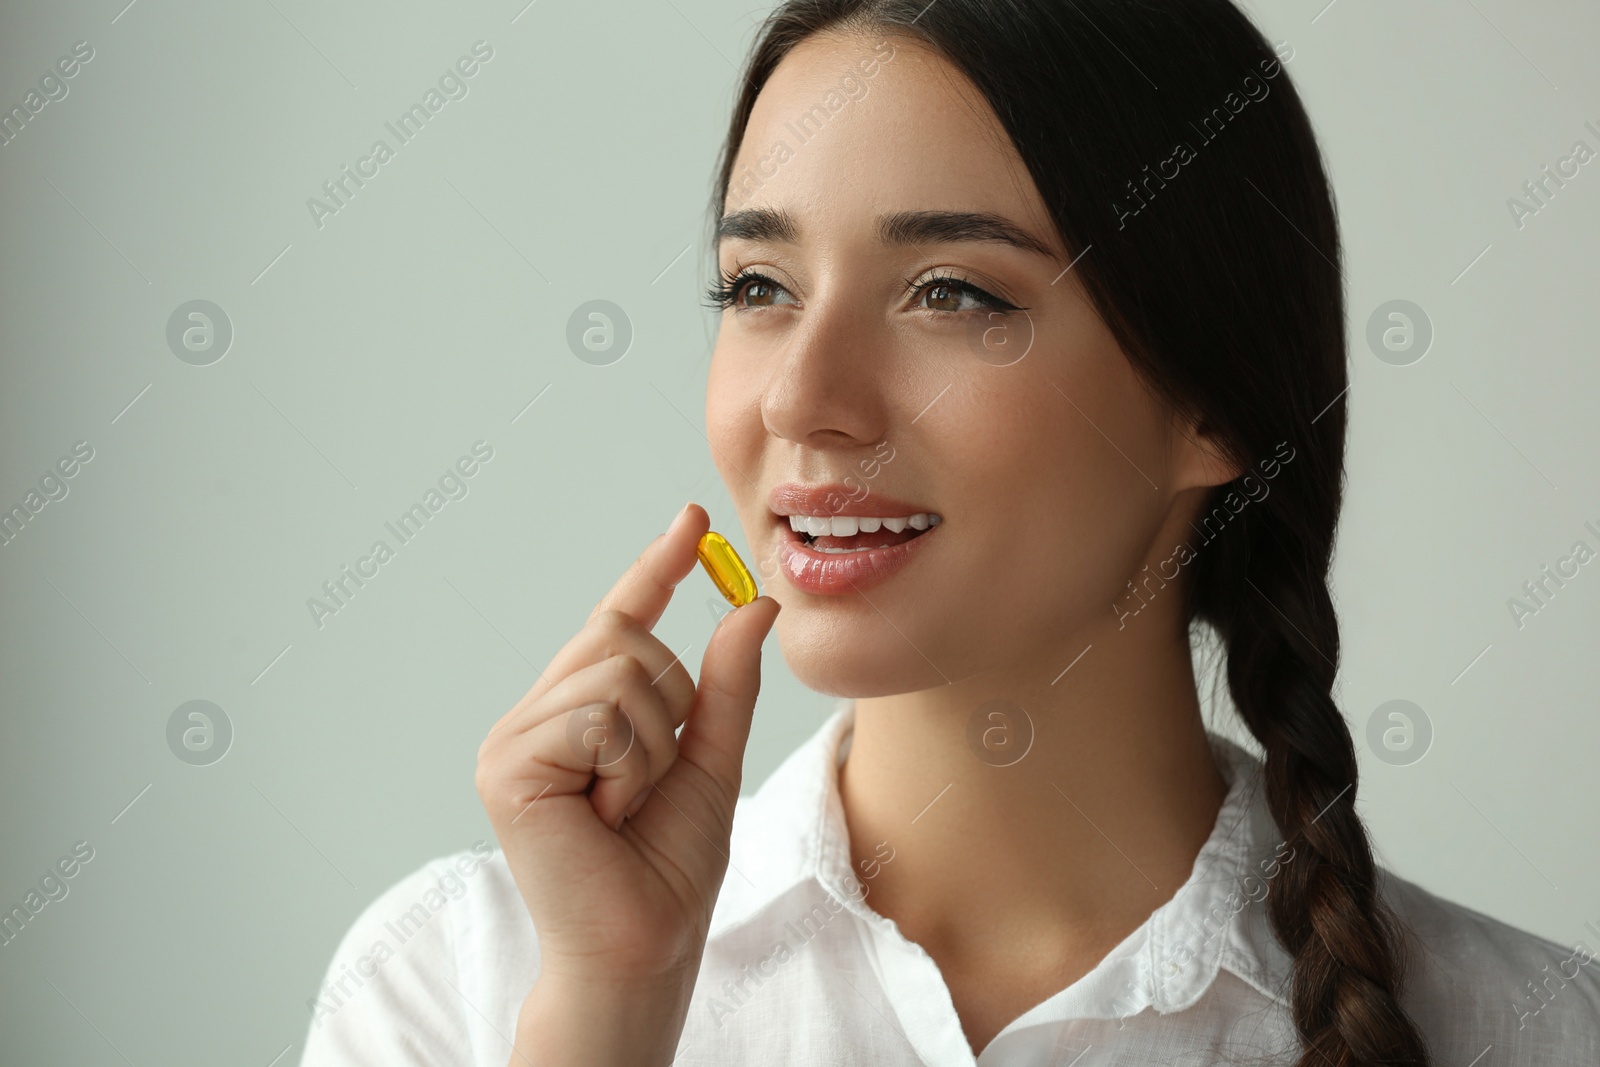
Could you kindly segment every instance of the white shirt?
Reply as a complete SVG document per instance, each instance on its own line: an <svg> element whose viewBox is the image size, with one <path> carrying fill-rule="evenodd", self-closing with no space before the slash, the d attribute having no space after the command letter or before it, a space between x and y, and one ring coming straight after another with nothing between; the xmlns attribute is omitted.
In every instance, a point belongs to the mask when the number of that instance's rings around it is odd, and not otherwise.
<svg viewBox="0 0 1600 1067"><path fill-rule="evenodd" d="M826 722L735 810L730 857L675 1062L684 1065L777 1064L961 1067L1209 1065L1254 1055L1260 1063L1293 1064L1298 1048L1286 1001L1290 960L1271 932L1263 902L1280 859L1292 863L1263 799L1260 760L1227 738L1207 735L1229 791L1185 885L1089 972L1011 1021L977 1057L969 1046L939 970L930 956L864 903L875 868L854 875L837 782L855 711L844 699ZM540 973L537 936L502 854L480 841L470 850L432 861L387 890L354 923L335 953L313 1015L302 1067L507 1067L519 1007ZM1402 1001L1425 1035L1437 1067L1595 1067L1600 1064L1600 964L1588 944L1567 948L1439 897L1380 868L1382 893L1425 946L1413 963Z"/></svg>

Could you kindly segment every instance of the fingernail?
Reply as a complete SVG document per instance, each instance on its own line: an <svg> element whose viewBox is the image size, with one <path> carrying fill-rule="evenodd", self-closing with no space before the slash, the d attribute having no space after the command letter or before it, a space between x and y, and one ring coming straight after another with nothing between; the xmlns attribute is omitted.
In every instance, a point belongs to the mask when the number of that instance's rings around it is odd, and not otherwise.
<svg viewBox="0 0 1600 1067"><path fill-rule="evenodd" d="M631 818L640 810L647 799L650 793L652 786L646 786L634 799L625 810L624 814L624 818Z"/></svg>
<svg viewBox="0 0 1600 1067"><path fill-rule="evenodd" d="M685 503L669 525L666 531L670 534L680 525L686 515L689 504Z"/></svg>

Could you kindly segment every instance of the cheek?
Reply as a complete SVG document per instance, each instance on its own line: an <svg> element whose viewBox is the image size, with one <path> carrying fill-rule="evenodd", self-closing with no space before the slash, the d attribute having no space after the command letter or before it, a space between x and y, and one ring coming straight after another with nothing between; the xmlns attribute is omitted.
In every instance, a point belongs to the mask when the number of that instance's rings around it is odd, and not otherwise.
<svg viewBox="0 0 1600 1067"><path fill-rule="evenodd" d="M762 456L766 434L761 407L762 395L759 383L748 367L740 368L735 359L714 353L708 377L704 407L707 450L738 511L748 538L766 530L767 516L764 491ZM756 561L746 560L753 567Z"/></svg>
<svg viewBox="0 0 1600 1067"><path fill-rule="evenodd" d="M1115 374L1092 380L1056 365L1050 372L1019 379L1008 388L954 407L967 431L950 436L969 443L946 454L945 471L959 472L948 485L951 505L968 513L974 532L966 565L974 596L990 600L1001 590L1008 610L1041 626L1109 608L1160 526L1164 498L1147 478L1162 479L1158 421L1140 393L1128 394Z"/></svg>
<svg viewBox="0 0 1600 1067"><path fill-rule="evenodd" d="M705 404L706 435L711 446L712 457L731 489L735 487L732 479L744 482L734 464L754 478L755 474L739 458L748 455L753 442L758 446L761 430L760 393L752 384L751 376L738 370L732 357L720 356L714 351L708 376Z"/></svg>
<svg viewBox="0 0 1600 1067"><path fill-rule="evenodd" d="M1108 617L1113 605L1125 591L1127 581L1138 568L1160 520L1125 492L1097 503L1094 497L1067 485L1060 488L1058 498L1066 507L1030 526L1030 539L1018 549L1019 563L1018 588L1026 591L1022 602L1013 605L1015 612L1032 617L1042 628L1053 622L1066 625Z"/></svg>

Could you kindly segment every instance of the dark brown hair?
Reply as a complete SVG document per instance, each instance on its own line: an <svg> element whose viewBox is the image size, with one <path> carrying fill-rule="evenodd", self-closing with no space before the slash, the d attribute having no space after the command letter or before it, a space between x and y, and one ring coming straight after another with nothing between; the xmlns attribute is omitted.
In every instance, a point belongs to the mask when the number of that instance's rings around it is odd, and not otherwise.
<svg viewBox="0 0 1600 1067"><path fill-rule="evenodd" d="M1188 618L1213 629L1226 650L1229 696L1265 752L1265 790L1273 818L1294 852L1267 904L1276 936L1293 958L1291 1013L1303 1045L1298 1067L1429 1063L1425 1042L1401 1004L1404 929L1379 896L1372 849L1355 807L1357 763L1350 731L1331 694L1339 651L1339 627L1327 580L1343 488L1346 421L1345 310L1336 211L1310 121L1282 65L1285 59L1229 0L788 0L767 16L746 66L713 193L713 219L727 200L732 168L757 95L781 59L802 39L823 30L912 38L940 53L977 86L1007 131L1048 207L1083 285L1135 368L1176 411L1193 416L1247 472L1285 441L1293 448L1293 475L1279 479L1269 500L1241 510L1190 566ZM1204 515L1230 492L1249 496L1248 473L1212 491Z"/></svg>

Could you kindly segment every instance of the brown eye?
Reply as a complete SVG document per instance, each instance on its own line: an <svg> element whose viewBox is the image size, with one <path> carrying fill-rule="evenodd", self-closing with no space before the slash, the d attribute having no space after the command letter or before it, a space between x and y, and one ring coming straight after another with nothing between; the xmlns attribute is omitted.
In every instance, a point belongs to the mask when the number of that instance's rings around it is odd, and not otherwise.
<svg viewBox="0 0 1600 1067"><path fill-rule="evenodd" d="M934 310L947 311L960 311L961 297L952 285L942 283L932 286L928 291L927 298L929 307Z"/></svg>
<svg viewBox="0 0 1600 1067"><path fill-rule="evenodd" d="M716 310L734 309L738 311L777 306L785 302L787 290L768 276L752 271L746 270L736 273L723 273L721 281L706 289L707 305ZM793 303L792 297L788 302Z"/></svg>
<svg viewBox="0 0 1600 1067"><path fill-rule="evenodd" d="M968 282L954 278L936 278L913 288L922 294L919 306L938 312L956 313L986 309L1004 311L1016 310L1016 306L1005 301Z"/></svg>

